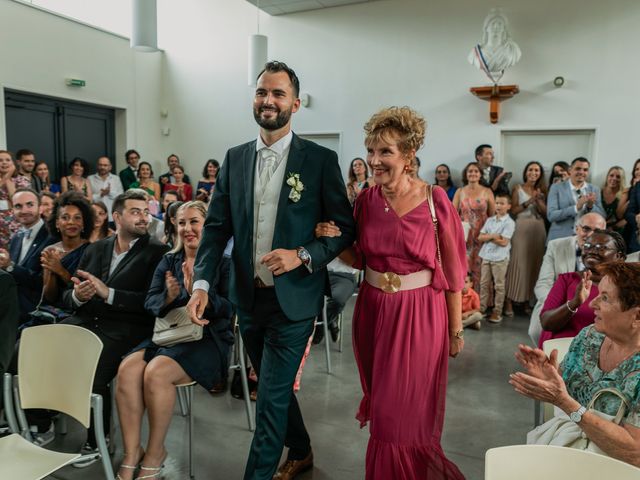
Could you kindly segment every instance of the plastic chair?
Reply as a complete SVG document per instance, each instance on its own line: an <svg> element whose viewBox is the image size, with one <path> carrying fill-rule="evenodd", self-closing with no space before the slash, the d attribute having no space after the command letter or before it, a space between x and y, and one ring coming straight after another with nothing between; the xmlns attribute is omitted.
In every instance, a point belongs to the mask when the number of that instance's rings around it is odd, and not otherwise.
<svg viewBox="0 0 640 480"><path fill-rule="evenodd" d="M0 476L4 479L28 479L39 480L44 478L80 457L80 453L72 454L60 453L44 449L33 444L26 440L18 434L12 434L6 437L0 438Z"/></svg>
<svg viewBox="0 0 640 480"><path fill-rule="evenodd" d="M103 347L102 341L92 332L79 326L57 324L31 327L23 331L18 358L18 375L5 374L3 391L6 411L11 418L9 422L14 433L20 432L26 443L32 441L23 409L39 408L58 411L74 418L88 429L92 412L97 443L99 453L81 456L76 453L69 457L54 470L70 462L101 457L105 476L109 480L113 480L114 476L104 434L102 397L91 392L98 361ZM0 459L0 478L36 478L28 475L18 476L11 473L13 468L18 468L15 456ZM26 446L19 451L25 452L24 462L35 466L38 462L38 455L50 455L48 451L35 446Z"/></svg>
<svg viewBox="0 0 640 480"><path fill-rule="evenodd" d="M328 326L327 307L327 297L324 298L324 303L321 315L322 320L318 321L317 319L315 322L315 328L319 327L323 328L324 334L324 341L326 358L327 372L328 374L332 374L331 354L329 336L330 334Z"/></svg>
<svg viewBox="0 0 640 480"><path fill-rule="evenodd" d="M610 479L621 480L638 480L640 476L640 469L621 461L605 456L581 450L564 447L540 445L518 445L489 449L485 456L485 480L560 480L569 479L592 480Z"/></svg>
<svg viewBox="0 0 640 480"><path fill-rule="evenodd" d="M194 419L193 412L193 392L196 381L176 386L177 397L182 417L188 417L189 457L189 478L195 478L193 444Z"/></svg>

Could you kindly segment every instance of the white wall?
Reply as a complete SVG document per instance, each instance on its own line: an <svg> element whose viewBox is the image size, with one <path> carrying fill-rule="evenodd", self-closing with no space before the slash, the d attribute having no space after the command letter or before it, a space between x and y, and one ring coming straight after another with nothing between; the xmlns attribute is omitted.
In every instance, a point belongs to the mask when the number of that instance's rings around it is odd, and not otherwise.
<svg viewBox="0 0 640 480"><path fill-rule="evenodd" d="M507 72L502 82L519 84L521 93L503 104L502 118L497 126L488 122L488 104L470 95L469 87L487 84L483 75L465 61L471 47L481 39L483 19L496 2L485 0L384 0L368 3L278 17L261 14L261 31L269 36L269 57L287 62L298 72L303 90L312 96L312 106L295 115L294 129L301 131L341 131L343 135L342 161L347 164L353 156L362 155L363 124L376 109L393 104L411 106L426 116L429 125L425 148L419 154L423 161L422 175L432 179L435 163L446 162L459 171L472 158L475 145L486 142L500 146L500 128L586 127L597 128L594 170L600 173L615 162L629 168L640 155L640 118L636 84L640 75L640 31L640 3L636 0L537 0L514 0L502 3L510 20L512 35L523 51L521 62ZM251 115L251 90L246 84L247 35L255 33L256 9L247 2L235 0L159 0L161 42L166 51L165 102L170 111L171 138L194 172L211 155L221 160L227 148L256 136L256 128ZM557 74L565 77L567 83L559 90L550 84Z"/></svg>
<svg viewBox="0 0 640 480"><path fill-rule="evenodd" d="M11 0L0 0L0 18L3 24L0 33L0 89L7 88L122 109L116 116L117 147L118 151L117 165L121 169L124 165L123 153L128 148L134 147L140 150L145 160L151 160L154 166L164 167L168 140L160 134L161 121L158 108L161 92L162 53L146 54L137 53L130 49L128 40ZM3 95L0 90L0 148L6 147ZM65 86L65 80L69 77L86 79L86 87L81 88Z"/></svg>

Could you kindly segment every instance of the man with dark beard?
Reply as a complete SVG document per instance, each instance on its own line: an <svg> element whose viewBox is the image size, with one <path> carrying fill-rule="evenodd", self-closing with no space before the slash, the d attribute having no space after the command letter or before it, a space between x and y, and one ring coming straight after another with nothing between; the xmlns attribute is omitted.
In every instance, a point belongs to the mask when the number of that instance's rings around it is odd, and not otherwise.
<svg viewBox="0 0 640 480"><path fill-rule="evenodd" d="M72 278L73 287L63 293L65 305L71 310L75 310L75 314L63 322L83 327L92 331L100 338L104 346L99 360L92 391L103 396L104 425L109 425L111 403L108 386L115 376L122 357L143 340L152 335L155 318L144 309L145 298L156 267L168 247L149 236L147 229L149 214L147 200L143 193L130 190L116 197L113 204L113 216L117 229L115 235L96 242L87 247ZM96 438L90 428L87 445L82 449L84 454L97 452ZM98 459L74 464L75 468L87 466Z"/></svg>
<svg viewBox="0 0 640 480"><path fill-rule="evenodd" d="M325 289L329 285L325 266L354 240L354 228L351 209L335 152L298 137L291 131L291 116L300 108L299 83L294 71L282 62L269 62L258 77L253 106L254 117L260 128L258 138L228 151L219 175L205 224L203 236L195 263L193 293L188 308L194 324L207 324L202 315L228 240L234 238L230 299L236 305L242 335L253 365L258 374L257 424L244 476L244 480L290 480L313 465L311 445L293 389L294 380L309 338L313 331L315 318L322 309ZM342 231L342 237L315 239L315 225L332 218ZM289 447L287 459L274 476L284 445Z"/></svg>

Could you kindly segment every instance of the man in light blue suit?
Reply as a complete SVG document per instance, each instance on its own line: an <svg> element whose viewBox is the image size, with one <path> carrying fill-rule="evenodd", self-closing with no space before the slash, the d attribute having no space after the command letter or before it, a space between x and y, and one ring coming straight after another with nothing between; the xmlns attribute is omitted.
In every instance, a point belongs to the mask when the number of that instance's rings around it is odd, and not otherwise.
<svg viewBox="0 0 640 480"><path fill-rule="evenodd" d="M567 181L552 185L549 191L547 202L547 218L552 223L547 237L547 242L559 238L573 236L576 222L583 215L590 212L596 212L606 217L601 201L600 189L586 181L588 176L590 165L589 161L583 157L578 157L571 162L570 176Z"/></svg>

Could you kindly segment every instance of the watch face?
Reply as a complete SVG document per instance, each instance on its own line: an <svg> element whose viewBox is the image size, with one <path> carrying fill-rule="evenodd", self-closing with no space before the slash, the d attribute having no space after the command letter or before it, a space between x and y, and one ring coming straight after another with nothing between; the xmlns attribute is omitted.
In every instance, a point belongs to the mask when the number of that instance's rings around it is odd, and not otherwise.
<svg viewBox="0 0 640 480"><path fill-rule="evenodd" d="M571 421L576 423L580 422L582 415L578 412L572 412L570 415L570 419Z"/></svg>

